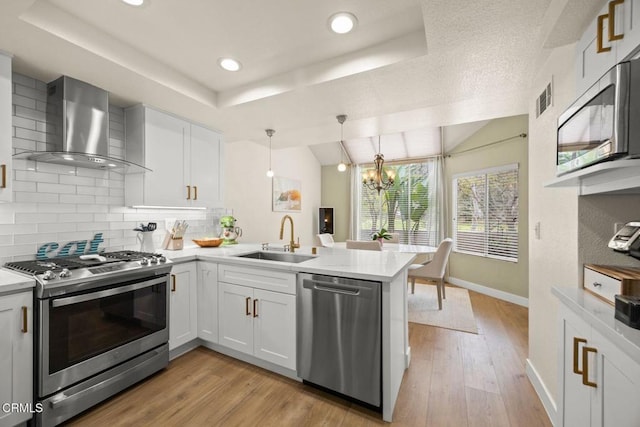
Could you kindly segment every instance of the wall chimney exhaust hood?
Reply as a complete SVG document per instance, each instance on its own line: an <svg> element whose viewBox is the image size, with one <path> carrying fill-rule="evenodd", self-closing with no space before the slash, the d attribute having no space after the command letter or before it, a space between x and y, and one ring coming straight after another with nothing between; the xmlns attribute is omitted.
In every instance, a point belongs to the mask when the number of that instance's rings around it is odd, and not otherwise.
<svg viewBox="0 0 640 427"><path fill-rule="evenodd" d="M25 151L14 155L14 157L75 167L123 171L127 173L139 173L151 170L139 165L122 159L109 156L109 99L108 92L84 82L65 76L47 84L47 104L46 108L47 138L45 151Z"/></svg>

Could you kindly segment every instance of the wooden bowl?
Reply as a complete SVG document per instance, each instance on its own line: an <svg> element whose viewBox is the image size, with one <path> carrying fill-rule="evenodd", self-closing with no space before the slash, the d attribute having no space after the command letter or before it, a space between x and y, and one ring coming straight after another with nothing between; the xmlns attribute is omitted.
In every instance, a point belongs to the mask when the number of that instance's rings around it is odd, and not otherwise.
<svg viewBox="0 0 640 427"><path fill-rule="evenodd" d="M192 241L201 247L216 247L220 245L224 239L220 238L204 238L202 239L193 239Z"/></svg>

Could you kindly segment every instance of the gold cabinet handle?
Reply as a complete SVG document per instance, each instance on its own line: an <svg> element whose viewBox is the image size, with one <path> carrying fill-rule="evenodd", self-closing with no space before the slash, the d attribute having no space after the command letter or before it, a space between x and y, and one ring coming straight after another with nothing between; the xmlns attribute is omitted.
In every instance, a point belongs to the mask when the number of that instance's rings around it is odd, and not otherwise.
<svg viewBox="0 0 640 427"><path fill-rule="evenodd" d="M198 198L198 193L197 186L192 187L194 188L194 199L192 200L197 200Z"/></svg>
<svg viewBox="0 0 640 427"><path fill-rule="evenodd" d="M613 0L609 2L608 9L609 22L608 35L608 40L611 41L619 40L623 38L625 34L615 34L615 12L616 6L624 3L624 0Z"/></svg>
<svg viewBox="0 0 640 427"><path fill-rule="evenodd" d="M171 286L171 292L175 292L176 290L176 276L175 274L171 274L172 285Z"/></svg>
<svg viewBox="0 0 640 427"><path fill-rule="evenodd" d="M191 186L189 185L185 186L187 187L187 200L191 200Z"/></svg>
<svg viewBox="0 0 640 427"><path fill-rule="evenodd" d="M598 16L597 24L597 53L607 52L611 50L611 46L605 47L603 45L603 28L604 20L610 16L606 14Z"/></svg>
<svg viewBox="0 0 640 427"><path fill-rule="evenodd" d="M251 315L250 309L249 305L251 300L251 297L246 297L245 302L245 311L247 316Z"/></svg>
<svg viewBox="0 0 640 427"><path fill-rule="evenodd" d="M579 347L580 343L586 344L588 340L584 339L575 337L573 339L573 371L574 373L579 375L583 375L583 371L579 369Z"/></svg>
<svg viewBox="0 0 640 427"><path fill-rule="evenodd" d="M7 188L7 187L6 180L7 182L6 175L6 171L7 167L6 164L2 164L1 166L0 164L1 183L0 188Z"/></svg>
<svg viewBox="0 0 640 427"><path fill-rule="evenodd" d="M27 333L28 331L28 309L26 306L22 306L22 327L21 332L23 333Z"/></svg>
<svg viewBox="0 0 640 427"><path fill-rule="evenodd" d="M597 383L589 381L589 373L588 354L591 353L597 354L597 350L596 348L584 346L583 348L582 357L583 368L582 375L582 381L584 385L592 387L597 389Z"/></svg>
<svg viewBox="0 0 640 427"><path fill-rule="evenodd" d="M253 302L253 316L254 318L258 317L257 304L259 300L258 299L254 299Z"/></svg>

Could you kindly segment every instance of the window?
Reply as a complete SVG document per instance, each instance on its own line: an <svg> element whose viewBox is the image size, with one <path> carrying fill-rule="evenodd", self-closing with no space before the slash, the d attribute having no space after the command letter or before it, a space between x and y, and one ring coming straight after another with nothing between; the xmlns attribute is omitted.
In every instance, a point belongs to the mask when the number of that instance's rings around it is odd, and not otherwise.
<svg viewBox="0 0 640 427"><path fill-rule="evenodd" d="M454 251L517 262L518 258L518 164L455 176L453 181L454 223Z"/></svg>
<svg viewBox="0 0 640 427"><path fill-rule="evenodd" d="M361 181L357 180L355 184L357 191L356 239L361 240L371 240L371 235L382 228L391 233L399 233L400 243L437 246L439 242L439 234L437 193L439 161L434 158L417 163L385 164L385 170L392 169L395 173L394 185L385 191L378 192L364 188ZM365 166L358 166L357 177L370 168Z"/></svg>

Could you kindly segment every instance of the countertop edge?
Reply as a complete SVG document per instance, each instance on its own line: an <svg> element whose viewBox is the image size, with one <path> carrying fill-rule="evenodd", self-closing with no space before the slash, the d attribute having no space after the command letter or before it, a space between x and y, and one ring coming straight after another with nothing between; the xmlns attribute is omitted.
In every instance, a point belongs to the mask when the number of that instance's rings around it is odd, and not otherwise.
<svg viewBox="0 0 640 427"><path fill-rule="evenodd" d="M35 287L36 283L34 279L6 270L2 269L0 272L0 296L19 292L28 291Z"/></svg>
<svg viewBox="0 0 640 427"><path fill-rule="evenodd" d="M640 330L634 329L615 319L615 311L614 307L602 301L580 288L569 287L553 286L552 292L565 306L578 315L599 333L635 360L640 361Z"/></svg>

